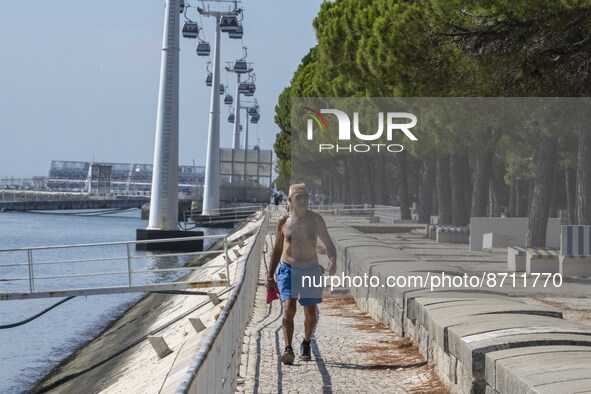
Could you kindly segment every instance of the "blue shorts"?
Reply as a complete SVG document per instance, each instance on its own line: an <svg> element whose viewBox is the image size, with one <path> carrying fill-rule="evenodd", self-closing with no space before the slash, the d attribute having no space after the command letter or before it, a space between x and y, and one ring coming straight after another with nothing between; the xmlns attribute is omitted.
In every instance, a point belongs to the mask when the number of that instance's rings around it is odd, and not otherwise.
<svg viewBox="0 0 591 394"><path fill-rule="evenodd" d="M299 303L303 306L312 306L322 303L322 285L324 269L321 265L315 264L305 268L295 267L288 264L282 261L277 274L277 283L282 301L290 299L299 299Z"/></svg>

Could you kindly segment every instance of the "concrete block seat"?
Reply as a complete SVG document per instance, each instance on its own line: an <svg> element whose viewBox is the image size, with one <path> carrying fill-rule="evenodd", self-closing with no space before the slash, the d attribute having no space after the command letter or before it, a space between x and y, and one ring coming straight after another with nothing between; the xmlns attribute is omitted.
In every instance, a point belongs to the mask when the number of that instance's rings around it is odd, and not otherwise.
<svg viewBox="0 0 591 394"><path fill-rule="evenodd" d="M514 246L516 241L514 236L495 233L484 233L482 241L482 251L491 251L495 248L505 248L510 246Z"/></svg>
<svg viewBox="0 0 591 394"><path fill-rule="evenodd" d="M591 225L566 225L561 227L561 243L559 261L559 271L564 277L575 276L579 276L586 277L591 276Z"/></svg>
<svg viewBox="0 0 591 394"><path fill-rule="evenodd" d="M542 273L557 273L559 268L558 261L558 250L553 248L530 248L515 246L510 246L507 250L507 254L508 270L513 272Z"/></svg>
<svg viewBox="0 0 591 394"><path fill-rule="evenodd" d="M491 297L490 301L482 299L476 300L462 300L420 307L417 307L417 318L422 325L426 327L431 336L441 349L450 352L460 360L465 353L464 348L470 340L464 342L463 338L473 334L489 332L492 339L497 335L519 335L519 330L512 332L506 331L502 333L501 331L516 328L525 328L533 326L548 327L558 325L565 322L561 318L561 312L549 307L527 305L523 303L502 299L495 300ZM591 328L587 330L591 336ZM581 327L580 323L575 326Z"/></svg>
<svg viewBox="0 0 591 394"><path fill-rule="evenodd" d="M469 226L456 226L438 225L436 226L431 226L430 229L435 229L435 238L436 242L451 243L464 243L469 244L470 230Z"/></svg>
<svg viewBox="0 0 591 394"><path fill-rule="evenodd" d="M449 355L452 365L457 359L457 365L466 372L459 374L467 378L462 385L465 392L484 392L484 385L495 390L486 392L513 393L532 393L537 392L532 388L543 381L529 380L531 375L524 370L518 372L507 370L500 374L498 364L490 361L489 355L509 349L513 350L520 349L524 352L536 353L535 348L554 346L557 352L564 351L566 347L576 347L578 352L572 365L563 355L562 363L545 363L533 356L528 360L530 372L543 371L550 373L557 369L564 370L563 380L571 380L571 384L577 384L576 380L588 378L582 371L586 368L591 370L591 328L576 322L562 320L560 311L548 306L527 305L515 300L499 298L488 299L450 299L439 302L433 299L427 300L417 300L416 318L419 327L424 327L432 344L427 348L427 354L435 350L434 345ZM555 384L559 382L560 378L554 377L543 382ZM519 385L520 389L516 390L512 384ZM566 372L571 365L573 372ZM566 390L554 392L574 392ZM521 382L512 382L511 378Z"/></svg>
<svg viewBox="0 0 591 394"><path fill-rule="evenodd" d="M548 248L543 251L536 250L532 251L526 253L526 274L539 273L559 273L559 251L555 249Z"/></svg>
<svg viewBox="0 0 591 394"><path fill-rule="evenodd" d="M486 372L486 380L489 388L496 393L514 392L525 393L533 392L538 393L564 393L587 392L591 385L591 347L581 346L556 345L552 346L542 346L508 349L487 353L485 358Z"/></svg>

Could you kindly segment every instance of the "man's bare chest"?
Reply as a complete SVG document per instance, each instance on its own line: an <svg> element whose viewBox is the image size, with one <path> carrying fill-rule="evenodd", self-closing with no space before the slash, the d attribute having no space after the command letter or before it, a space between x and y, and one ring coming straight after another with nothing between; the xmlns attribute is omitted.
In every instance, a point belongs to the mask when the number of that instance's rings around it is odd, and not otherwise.
<svg viewBox="0 0 591 394"><path fill-rule="evenodd" d="M290 218L287 220L283 230L284 235L288 242L292 243L297 242L313 242L317 240L318 234L314 220L311 218L303 218L305 219L294 217L296 218Z"/></svg>

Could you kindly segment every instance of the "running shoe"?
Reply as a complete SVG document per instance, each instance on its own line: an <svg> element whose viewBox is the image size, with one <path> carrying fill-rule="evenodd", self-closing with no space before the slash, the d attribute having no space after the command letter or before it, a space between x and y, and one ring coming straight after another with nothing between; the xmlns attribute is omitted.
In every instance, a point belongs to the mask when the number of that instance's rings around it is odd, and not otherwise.
<svg viewBox="0 0 591 394"><path fill-rule="evenodd" d="M304 361L310 361L311 359L311 343L304 340L301 344L300 349L300 354L299 358Z"/></svg>
<svg viewBox="0 0 591 394"><path fill-rule="evenodd" d="M295 359L295 355L293 350L291 346L287 346L284 351L281 357L281 362L285 365L293 365L294 359Z"/></svg>

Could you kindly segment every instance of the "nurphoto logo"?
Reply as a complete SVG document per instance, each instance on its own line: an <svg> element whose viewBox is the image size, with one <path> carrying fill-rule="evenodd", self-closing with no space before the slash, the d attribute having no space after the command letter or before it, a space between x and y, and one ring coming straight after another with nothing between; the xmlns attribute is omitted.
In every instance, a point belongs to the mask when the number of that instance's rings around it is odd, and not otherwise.
<svg viewBox="0 0 591 394"><path fill-rule="evenodd" d="M316 124L318 129L322 132L331 133L328 122L323 114L331 114L335 116L338 122L338 141L351 141L352 137L351 129L355 138L362 141L376 141L383 137L384 129L386 130L386 139L389 143L393 138L394 132L401 132L412 141L417 141L416 136L409 130L417 125L417 118L414 114L405 112L378 112L378 128L376 132L372 134L367 134L360 131L359 122L359 112L353 112L353 127L351 127L351 122L350 118L344 111L337 109L321 109L317 111L311 108L306 107L307 123L307 139L311 142L314 138L314 124ZM322 143L318 145L320 152L325 152L332 151L337 152L344 151L362 153L387 151L393 153L401 152L405 148L400 144L373 143L347 144L338 144Z"/></svg>

